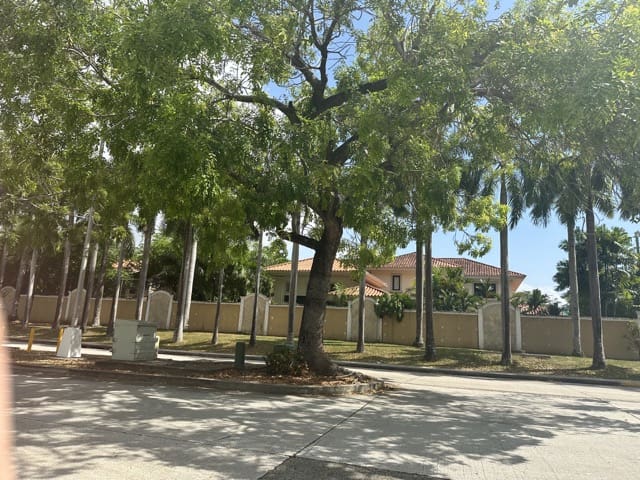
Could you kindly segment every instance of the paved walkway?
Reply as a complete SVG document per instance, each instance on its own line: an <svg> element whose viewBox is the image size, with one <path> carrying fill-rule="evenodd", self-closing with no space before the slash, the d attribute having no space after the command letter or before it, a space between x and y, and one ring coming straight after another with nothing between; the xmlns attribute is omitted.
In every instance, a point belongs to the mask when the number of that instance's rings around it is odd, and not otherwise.
<svg viewBox="0 0 640 480"><path fill-rule="evenodd" d="M204 389L95 380L18 371L14 374L17 462L22 479L149 479L330 479L575 479L637 479L640 461L640 391L627 388L561 384L514 380L477 379L401 372L366 371L397 384L401 389L380 395L337 398L227 393Z"/></svg>

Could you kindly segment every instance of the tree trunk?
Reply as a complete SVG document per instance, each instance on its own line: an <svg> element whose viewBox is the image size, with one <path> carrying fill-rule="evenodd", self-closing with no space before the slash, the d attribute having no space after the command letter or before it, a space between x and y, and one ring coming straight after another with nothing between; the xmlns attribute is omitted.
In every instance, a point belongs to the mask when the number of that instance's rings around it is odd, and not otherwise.
<svg viewBox="0 0 640 480"><path fill-rule="evenodd" d="M288 309L287 346L293 347L294 343L294 333L295 317L297 302L298 262L299 264L299 244L294 242L292 246L291 272L290 277ZM298 234L300 233L300 212L295 212L292 216L292 229L293 233Z"/></svg>
<svg viewBox="0 0 640 480"><path fill-rule="evenodd" d="M263 234L262 230L259 230L258 248L257 257L256 268L255 291L252 315L251 331L249 345L252 347L256 345L257 337L256 339L258 305L260 289L260 283L262 256L263 238Z"/></svg>
<svg viewBox="0 0 640 480"><path fill-rule="evenodd" d="M107 330L107 336L113 336L114 332L115 320L116 320L122 280L122 272L126 248L125 240L121 240L120 244L119 255L116 274L115 291L114 291Z"/></svg>
<svg viewBox="0 0 640 480"><path fill-rule="evenodd" d="M365 316L366 284L366 266L363 266L360 274L359 287L359 293L358 298L359 302L358 315L358 335L356 353L364 353L365 349ZM362 237L361 240L361 250L366 246L366 238Z"/></svg>
<svg viewBox="0 0 640 480"><path fill-rule="evenodd" d="M185 329L189 324L190 314L192 299L193 286L194 282L195 271L197 256L198 240L194 229L192 241L190 257L188 274L187 279L187 289L185 299L185 319L184 323Z"/></svg>
<svg viewBox="0 0 640 480"><path fill-rule="evenodd" d="M588 200L588 206L585 212L586 218L587 255L590 296L591 317L593 333L593 346L592 369L604 369L606 366L606 362L603 342L602 321L600 290L598 271L597 244L594 213L593 206L593 200L591 195Z"/></svg>
<svg viewBox="0 0 640 480"><path fill-rule="evenodd" d="M569 301L570 313L572 319L573 343L573 350L572 355L582 357L583 353L581 343L581 330L578 291L577 263L576 256L575 225L575 217L571 216L567 220L567 236L568 254L569 286L570 303Z"/></svg>
<svg viewBox="0 0 640 480"><path fill-rule="evenodd" d="M77 293L74 305L73 304L71 327L77 327L80 313L79 311L81 294L84 284L89 254L92 229L93 227L93 222L94 208L92 204L88 213L88 219L81 261L80 269L77 286Z"/></svg>
<svg viewBox="0 0 640 480"><path fill-rule="evenodd" d="M100 321L103 297L104 295L104 282L108 260L109 241L108 240L103 243L103 253L98 273L95 291L95 300L92 326L100 326Z"/></svg>
<svg viewBox="0 0 640 480"><path fill-rule="evenodd" d="M10 310L9 321L18 321L18 308L22 290L23 286L24 277L26 273L28 252L29 253L28 247L24 247L20 260L17 278L16 280L14 300Z"/></svg>
<svg viewBox="0 0 640 480"><path fill-rule="evenodd" d="M89 268L87 284L87 289L84 301L80 324L80 327L83 333L86 328L88 320L90 303L92 298L95 281L95 274L99 249L99 245L96 241L92 247L90 260L89 263Z"/></svg>
<svg viewBox="0 0 640 480"><path fill-rule="evenodd" d="M416 239L416 313L416 336L414 340L413 345L420 348L424 347L423 333L424 311L424 298L425 288L424 277L425 273L424 248L423 239L421 238L422 232L418 231Z"/></svg>
<svg viewBox="0 0 640 480"><path fill-rule="evenodd" d="M62 316L62 305L66 294L71 254L71 247L70 232L75 222L75 215L70 213L69 218L68 228L65 236L63 250L63 260L60 273L60 281L55 314L51 329L56 330L59 328Z"/></svg>
<svg viewBox="0 0 640 480"><path fill-rule="evenodd" d="M8 239L4 239L3 244L2 253L0 259L0 289L2 289L4 285L4 280L8 258Z"/></svg>
<svg viewBox="0 0 640 480"><path fill-rule="evenodd" d="M148 270L151 247L151 242L155 226L155 216L152 221L148 221L143 230L144 232L143 254L142 263L137 289L136 306L135 319L138 321L142 321L142 315Z"/></svg>
<svg viewBox="0 0 640 480"><path fill-rule="evenodd" d="M501 360L501 365L508 366L512 364L511 338L509 280L508 273L508 222L505 221L505 224L500 231L500 259L501 299L501 313L503 329L503 348ZM507 204L507 192L505 175L503 174L501 178L500 200L500 204L506 206Z"/></svg>
<svg viewBox="0 0 640 480"><path fill-rule="evenodd" d="M337 368L323 350L323 333L326 302L331 280L333 265L342 236L343 230L341 219L334 214L328 214L323 219L323 225L322 234L316 251L313 260L308 283L301 326L299 336L298 349L303 355L311 370L321 375L332 375L337 372Z"/></svg>
<svg viewBox="0 0 640 480"><path fill-rule="evenodd" d="M186 246L188 243L189 229L187 224L184 231L183 244L182 257L180 271L178 280L176 302L176 324L174 327L174 339L178 338L178 326L181 321L181 312L183 312L183 291L185 283L186 268L186 264L188 260ZM182 338L182 333L179 334L180 338Z"/></svg>
<svg viewBox="0 0 640 480"><path fill-rule="evenodd" d="M25 327L29 324L30 320L30 316L33 304L34 291L35 287L38 264L39 251L38 248L33 248L32 253L31 260L29 268L29 281L27 291L27 296L24 316L22 322L22 326Z"/></svg>
<svg viewBox="0 0 640 480"><path fill-rule="evenodd" d="M223 290L224 272L224 268L221 268L219 272L218 283L219 283L218 288L217 305L215 318L214 323L214 329L211 343L214 345L217 345L219 341L219 324L221 312L221 307Z"/></svg>
<svg viewBox="0 0 640 480"><path fill-rule="evenodd" d="M424 307L426 322L425 360L430 361L436 361L437 355L435 337L434 317L433 306L433 268L432 245L432 231L430 227L426 232L425 241L425 249L426 253L424 261L425 266L424 285L425 283L424 294Z"/></svg>
<svg viewBox="0 0 640 480"><path fill-rule="evenodd" d="M173 339L173 343L182 342L184 338L184 327L187 301L186 300L188 288L187 284L188 282L189 266L191 262L191 255L193 251L192 247L193 239L193 225L189 222L186 227L185 234L185 240L183 250L183 260L181 270L182 270L180 279L179 294L176 323Z"/></svg>

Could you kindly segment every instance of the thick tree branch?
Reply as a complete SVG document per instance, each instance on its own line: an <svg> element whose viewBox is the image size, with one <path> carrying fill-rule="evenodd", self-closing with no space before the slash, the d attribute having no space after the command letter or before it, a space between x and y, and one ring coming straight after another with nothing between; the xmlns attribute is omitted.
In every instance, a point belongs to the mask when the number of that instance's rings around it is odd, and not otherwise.
<svg viewBox="0 0 640 480"><path fill-rule="evenodd" d="M331 109L339 106L345 103L352 96L352 92L342 91L328 97L321 101L319 105L315 105L315 111L311 113L310 118L312 119ZM387 79L377 80L378 81L364 83L358 87L358 92L362 94L366 94L385 90L388 85Z"/></svg>
<svg viewBox="0 0 640 480"><path fill-rule="evenodd" d="M331 165L343 165L347 161L350 156L351 152L351 145L358 139L358 135L354 134L346 140L340 145L336 148L330 150L327 154L327 159Z"/></svg>
<svg viewBox="0 0 640 480"><path fill-rule="evenodd" d="M290 241L314 250L317 250L319 246L319 242L316 240L301 234L300 234L282 229L276 231L277 235L284 240Z"/></svg>
<svg viewBox="0 0 640 480"><path fill-rule="evenodd" d="M224 95L225 99L233 100L244 103L256 104L274 108L282 112L289 120L293 124L300 124L301 121L297 114L295 108L291 102L286 104L265 94L259 94L245 95L232 92L226 88L221 84L212 78L204 76L202 77L196 75L195 80L202 80Z"/></svg>

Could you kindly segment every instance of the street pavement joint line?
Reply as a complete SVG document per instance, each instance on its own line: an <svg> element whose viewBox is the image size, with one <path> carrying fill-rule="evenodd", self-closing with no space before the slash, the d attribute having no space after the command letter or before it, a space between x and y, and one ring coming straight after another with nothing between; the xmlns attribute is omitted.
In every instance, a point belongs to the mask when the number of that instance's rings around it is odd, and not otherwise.
<svg viewBox="0 0 640 480"><path fill-rule="evenodd" d="M352 418L362 411L376 400L373 398L366 402L357 409L327 430L315 439L310 442L306 445L301 448L292 455L292 457L297 457L300 453L316 444L326 436L333 431Z"/></svg>

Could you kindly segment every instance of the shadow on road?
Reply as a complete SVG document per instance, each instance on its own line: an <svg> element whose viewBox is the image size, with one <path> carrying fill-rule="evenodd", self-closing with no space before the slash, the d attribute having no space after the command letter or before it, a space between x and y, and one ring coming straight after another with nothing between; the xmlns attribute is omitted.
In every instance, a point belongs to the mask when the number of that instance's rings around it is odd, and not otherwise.
<svg viewBox="0 0 640 480"><path fill-rule="evenodd" d="M293 455L340 463L379 468L442 478L439 466L457 464L463 469L469 460L483 459L506 465L527 463L526 448L539 445L561 432L638 435L640 422L622 420L618 408L599 401L572 401L553 396L544 408L533 411L524 394L485 393L477 397L464 390L455 395L431 391L398 391L371 397L358 396L341 398L260 395L218 392L214 390L90 380L30 373L16 378L14 415L16 420L18 450L27 450L28 456L18 455L21 477L37 480L87 472L88 479L96 465L127 461L157 465L174 470L193 469L209 474L201 478L257 478Z"/></svg>

